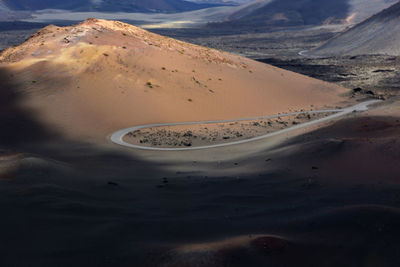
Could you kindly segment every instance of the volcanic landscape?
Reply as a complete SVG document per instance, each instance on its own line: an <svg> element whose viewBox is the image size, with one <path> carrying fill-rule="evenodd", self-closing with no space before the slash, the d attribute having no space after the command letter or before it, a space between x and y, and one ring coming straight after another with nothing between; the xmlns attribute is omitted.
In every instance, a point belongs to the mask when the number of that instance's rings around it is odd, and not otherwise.
<svg viewBox="0 0 400 267"><path fill-rule="evenodd" d="M121 21L90 18L76 24L65 26L49 25L39 30L21 44L9 47L0 53L0 153L0 266L274 266L398 266L400 207L400 109L397 82L399 56L394 46L382 46L382 40L350 50L348 38L365 36L365 26L388 22L389 26L374 29L374 36L380 36L379 30L398 32L393 23L398 14L398 3L365 21L335 35L344 26L314 26L310 29L286 23L298 23L298 16L289 17L281 28L262 33L248 33L255 41L244 49L227 45L225 51L216 48L224 42L243 37L243 32L230 36L209 37L205 33L215 27L226 27L227 21L208 25L197 37L189 29L149 31ZM260 10L232 21L242 31L250 14L260 16L286 8L293 2L285 0L282 5L266 5ZM276 41L264 44L266 51L275 51L273 55L258 51L252 59L243 56L267 37ZM339 13L332 22L349 24L347 13ZM289 37L293 45L285 50L284 43ZM180 40L157 33L181 36ZM390 4L378 2L382 9ZM277 24L269 21L263 27ZM352 1L352 10L359 6ZM208 43L215 48L203 46Z"/></svg>

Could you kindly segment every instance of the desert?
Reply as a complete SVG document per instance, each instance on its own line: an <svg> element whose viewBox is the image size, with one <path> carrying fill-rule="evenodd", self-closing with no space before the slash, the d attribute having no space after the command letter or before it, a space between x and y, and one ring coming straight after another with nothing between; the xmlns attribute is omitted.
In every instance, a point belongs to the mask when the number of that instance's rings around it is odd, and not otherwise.
<svg viewBox="0 0 400 267"><path fill-rule="evenodd" d="M52 10L28 5L30 1L0 1L0 7L31 18L2 24L7 30L0 29L0 146L0 266L38 266L42 267L65 266L172 266L316 266L398 266L400 207L400 113L398 79L398 55L380 52L382 40L365 50L362 46L347 53L347 36L364 35L363 24L373 23L390 11L390 25L399 4L374 0L333 3L318 2L318 16L304 20L300 16L312 16L308 11L293 13L292 8L314 6L315 1L195 1L187 5L177 1L155 1L157 8L139 7L135 1L123 1L114 7L144 11L144 17L168 17L195 14L236 14L225 21L213 21L201 27L145 29L128 21L87 18L82 21L54 21L51 25L35 19L35 14L55 14ZM112 1L105 1L95 7L91 1L66 8L58 1L51 4L79 17L85 12L106 12L117 17L123 13L107 9ZM282 14L256 28L246 22L255 15L260 19L281 12L291 20L282 22ZM396 36L397 27L382 27Z"/></svg>

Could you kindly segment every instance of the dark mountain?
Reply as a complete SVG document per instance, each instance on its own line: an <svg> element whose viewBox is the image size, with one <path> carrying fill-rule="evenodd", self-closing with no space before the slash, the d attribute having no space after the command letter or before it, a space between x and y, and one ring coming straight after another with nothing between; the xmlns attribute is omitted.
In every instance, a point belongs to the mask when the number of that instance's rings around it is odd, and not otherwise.
<svg viewBox="0 0 400 267"><path fill-rule="evenodd" d="M5 12L9 11L9 9L1 0L0 2L0 12Z"/></svg>
<svg viewBox="0 0 400 267"><path fill-rule="evenodd" d="M224 4L235 5L248 3L254 0L186 0L188 1L198 3L218 4Z"/></svg>
<svg viewBox="0 0 400 267"><path fill-rule="evenodd" d="M201 4L180 0L101 0L39 0L4 0L4 3L10 8L16 10L31 10L54 9L61 9L78 11L82 11L125 12L178 12L194 10L215 6L215 4Z"/></svg>
<svg viewBox="0 0 400 267"><path fill-rule="evenodd" d="M257 7L244 15L241 15L240 10L238 14L233 14L229 22L226 22L235 25L243 25L259 27L262 26L291 26L304 25L321 24L328 20L341 20L346 18L350 8L347 0L276 0L274 1L266 1L264 5L257 2L253 5L258 5Z"/></svg>
<svg viewBox="0 0 400 267"><path fill-rule="evenodd" d="M350 55L373 54L400 55L400 2L399 2L354 27L330 40L320 47L308 53L309 55L316 56L331 56Z"/></svg>
<svg viewBox="0 0 400 267"><path fill-rule="evenodd" d="M341 23L357 23L386 8L392 4L396 0L364 0L362 1L350 0L261 0L248 5L234 13L229 17L227 21L220 24L218 26L224 25L229 26L246 27L285 26L291 26L314 25Z"/></svg>

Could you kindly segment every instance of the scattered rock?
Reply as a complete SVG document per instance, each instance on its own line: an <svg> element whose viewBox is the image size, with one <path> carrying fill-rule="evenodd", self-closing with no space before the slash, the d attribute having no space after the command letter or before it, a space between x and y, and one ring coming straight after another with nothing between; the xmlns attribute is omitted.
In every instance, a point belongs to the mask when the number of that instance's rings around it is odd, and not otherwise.
<svg viewBox="0 0 400 267"><path fill-rule="evenodd" d="M192 143L190 142L182 142L183 145L187 147L193 146L192 145Z"/></svg>
<svg viewBox="0 0 400 267"><path fill-rule="evenodd" d="M364 93L370 95L375 95L375 93L373 91L369 90Z"/></svg>
<svg viewBox="0 0 400 267"><path fill-rule="evenodd" d="M186 132L185 132L183 136L186 137L192 137L193 135L192 131L188 131Z"/></svg>
<svg viewBox="0 0 400 267"><path fill-rule="evenodd" d="M390 72L394 72L394 70L390 69L376 69L378 70L374 70L373 73L381 73Z"/></svg>

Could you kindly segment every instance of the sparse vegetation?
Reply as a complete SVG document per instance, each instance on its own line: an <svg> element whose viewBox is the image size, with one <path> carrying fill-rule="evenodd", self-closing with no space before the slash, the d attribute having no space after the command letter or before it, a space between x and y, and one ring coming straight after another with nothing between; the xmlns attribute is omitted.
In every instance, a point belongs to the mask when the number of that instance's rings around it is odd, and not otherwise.
<svg viewBox="0 0 400 267"><path fill-rule="evenodd" d="M249 121L210 124L202 126L201 124L193 128L189 126L174 126L151 128L132 132L127 135L127 141L129 142L151 146L182 147L183 146L195 146L220 143L251 138L259 136L283 129L288 127L309 121L311 118L315 119L323 117L328 115L328 113L306 113L293 116L284 116L271 119L264 119Z"/></svg>

